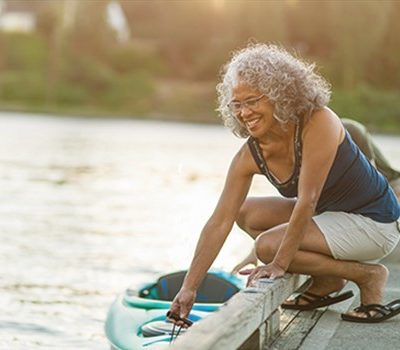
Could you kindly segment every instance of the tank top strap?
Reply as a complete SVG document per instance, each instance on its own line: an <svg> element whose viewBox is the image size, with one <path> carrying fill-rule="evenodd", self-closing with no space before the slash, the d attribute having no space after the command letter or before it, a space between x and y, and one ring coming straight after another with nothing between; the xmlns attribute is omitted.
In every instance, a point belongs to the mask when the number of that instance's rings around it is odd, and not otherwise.
<svg viewBox="0 0 400 350"><path fill-rule="evenodd" d="M265 175L270 182L274 183L274 180L269 172L269 171L264 158L260 147L258 143L254 138L250 136L247 141L247 143L250 149L252 155L259 169L263 175Z"/></svg>
<svg viewBox="0 0 400 350"><path fill-rule="evenodd" d="M247 141L252 155L256 163L262 174L266 176L269 181L277 188L286 186L292 184L297 181L300 170L302 153L302 144L301 135L303 128L303 119L301 119L296 125L294 141L294 149L295 163L293 173L287 181L280 183L274 178L270 172L263 156L262 151L258 143L254 138L250 136Z"/></svg>
<svg viewBox="0 0 400 350"><path fill-rule="evenodd" d="M302 117L297 123L296 125L295 138L294 144L295 148L295 172L299 173L301 165L302 157L302 148L303 144L302 139L302 133L304 124L304 120Z"/></svg>

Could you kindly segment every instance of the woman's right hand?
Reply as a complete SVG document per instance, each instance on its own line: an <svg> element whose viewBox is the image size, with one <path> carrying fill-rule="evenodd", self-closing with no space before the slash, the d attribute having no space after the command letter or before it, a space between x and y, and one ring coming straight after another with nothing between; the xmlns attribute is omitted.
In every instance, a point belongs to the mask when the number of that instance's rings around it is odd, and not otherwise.
<svg viewBox="0 0 400 350"><path fill-rule="evenodd" d="M175 297L171 305L170 310L173 313L177 314L181 318L187 318L196 298L196 291L184 288L182 288ZM177 321L173 319L169 318L169 320L176 324L185 328L188 326L182 322L184 321Z"/></svg>

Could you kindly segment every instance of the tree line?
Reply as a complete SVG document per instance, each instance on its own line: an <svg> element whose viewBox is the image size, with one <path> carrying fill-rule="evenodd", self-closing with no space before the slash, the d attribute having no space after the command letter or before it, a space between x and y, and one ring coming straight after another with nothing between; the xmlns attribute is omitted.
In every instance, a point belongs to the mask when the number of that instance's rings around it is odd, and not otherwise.
<svg viewBox="0 0 400 350"><path fill-rule="evenodd" d="M358 119L373 127L389 130L400 129L400 2L395 0L311 1L302 0L250 1L239 0L143 1L119 0L127 20L131 35L129 42L119 43L115 31L107 24L107 8L109 1L69 1L50 2L39 12L36 31L32 33L0 33L0 102L7 108L18 107L30 109L148 116L153 115L185 119L215 121L215 98L214 89L221 65L229 59L232 50L243 47L250 41L279 43L317 64L321 72L331 83L334 91L332 105L340 114ZM75 3L73 22L66 26L65 13L71 3Z"/></svg>

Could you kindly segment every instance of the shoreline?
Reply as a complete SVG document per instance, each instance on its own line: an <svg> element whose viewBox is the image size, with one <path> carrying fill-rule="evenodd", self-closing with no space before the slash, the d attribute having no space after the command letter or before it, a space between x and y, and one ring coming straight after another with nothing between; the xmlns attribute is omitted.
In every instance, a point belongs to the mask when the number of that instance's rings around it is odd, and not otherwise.
<svg viewBox="0 0 400 350"><path fill-rule="evenodd" d="M222 122L220 118L212 112L215 117L207 117L203 115L193 115L185 116L177 114L159 113L128 114L115 111L102 110L89 108L62 108L26 108L22 106L0 106L0 114L13 113L17 113L27 115L39 115L60 118L78 118L89 119L112 120L129 120L154 121L190 124L211 125L222 125ZM400 136L400 120L398 128L386 128L375 124L371 127L367 128L374 134L381 134L395 136Z"/></svg>

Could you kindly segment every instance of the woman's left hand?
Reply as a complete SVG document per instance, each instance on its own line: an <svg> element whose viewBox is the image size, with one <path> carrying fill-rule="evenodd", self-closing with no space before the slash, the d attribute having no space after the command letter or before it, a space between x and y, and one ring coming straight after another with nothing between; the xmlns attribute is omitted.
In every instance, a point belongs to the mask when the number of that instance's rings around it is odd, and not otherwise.
<svg viewBox="0 0 400 350"><path fill-rule="evenodd" d="M262 266L257 267L253 269L249 269L243 270L239 272L241 275L249 275L247 282L247 286L250 286L254 284L256 280L265 277L272 279L283 277L285 273L285 270L283 269L275 263L272 262L272 263Z"/></svg>

